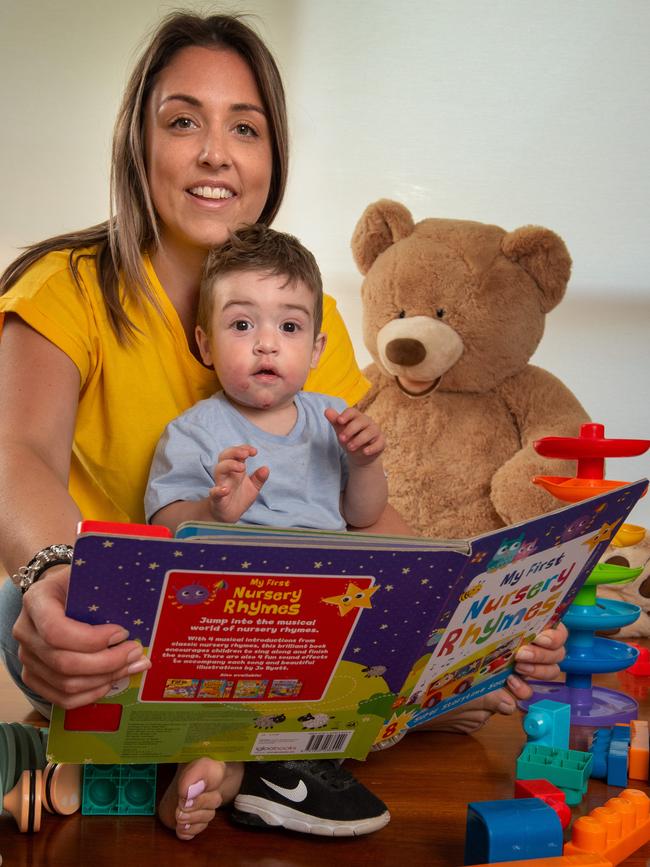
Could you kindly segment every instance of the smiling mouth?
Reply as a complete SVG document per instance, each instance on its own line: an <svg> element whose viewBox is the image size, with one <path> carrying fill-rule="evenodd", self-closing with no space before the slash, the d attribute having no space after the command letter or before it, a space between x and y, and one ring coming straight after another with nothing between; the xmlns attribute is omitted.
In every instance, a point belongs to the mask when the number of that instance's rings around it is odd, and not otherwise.
<svg viewBox="0 0 650 867"><path fill-rule="evenodd" d="M188 191L193 197L215 200L229 199L234 197L234 192L224 187L197 186L189 189Z"/></svg>

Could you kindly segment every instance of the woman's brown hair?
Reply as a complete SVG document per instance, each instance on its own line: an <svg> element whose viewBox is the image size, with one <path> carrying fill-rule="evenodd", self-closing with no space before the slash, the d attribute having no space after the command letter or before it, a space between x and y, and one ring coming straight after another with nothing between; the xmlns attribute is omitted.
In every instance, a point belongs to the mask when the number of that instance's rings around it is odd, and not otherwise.
<svg viewBox="0 0 650 867"><path fill-rule="evenodd" d="M70 268L77 281L80 257L95 256L99 283L111 325L118 337L124 340L133 335L134 328L124 309L119 287L121 278L125 296L139 302L143 294L157 307L142 261L142 253L154 250L158 242L158 226L147 179L144 152L144 109L157 77L180 49L191 46L229 48L237 52L246 62L254 76L267 116L272 146L272 171L269 195L258 221L269 225L277 213L285 191L288 168L288 134L284 88L275 60L261 38L236 15L217 15L203 16L190 12L175 12L165 17L156 29L136 65L127 84L114 129L111 169L110 217L107 221L86 229L56 236L30 246L8 267L0 279L0 295L8 291L35 262L49 252L70 248Z"/></svg>

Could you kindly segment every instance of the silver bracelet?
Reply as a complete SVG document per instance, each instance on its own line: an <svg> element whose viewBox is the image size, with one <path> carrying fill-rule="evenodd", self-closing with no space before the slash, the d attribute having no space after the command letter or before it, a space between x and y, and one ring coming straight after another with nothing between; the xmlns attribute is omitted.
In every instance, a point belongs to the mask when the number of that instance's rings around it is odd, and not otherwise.
<svg viewBox="0 0 650 867"><path fill-rule="evenodd" d="M36 553L32 559L27 565L20 568L11 578L12 583L21 590L23 596L31 586L42 577L43 573L49 568L53 566L72 563L73 548L66 544L54 544L43 549Z"/></svg>

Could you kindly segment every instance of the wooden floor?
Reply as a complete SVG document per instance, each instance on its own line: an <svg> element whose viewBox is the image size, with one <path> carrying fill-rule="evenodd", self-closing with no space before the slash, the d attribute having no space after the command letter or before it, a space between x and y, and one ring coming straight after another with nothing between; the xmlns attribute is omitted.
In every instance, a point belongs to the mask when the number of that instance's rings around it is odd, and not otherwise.
<svg viewBox="0 0 650 867"><path fill-rule="evenodd" d="M525 740L519 718L495 718L475 736L448 734L412 734L394 748L372 755L366 763L349 763L357 776L389 805L393 819L387 827L370 836L353 839L326 839L297 835L282 831L259 832L243 830L231 825L225 812L221 813L206 832L191 843L180 842L152 817L53 816L45 813L40 833L30 836L20 835L10 814L0 816L0 853L3 857L2 867L110 867L135 864L140 867L186 864L196 867L347 867L370 864L374 867L462 865L467 801L512 798L515 760ZM40 721L10 686L3 671L0 675L0 718L9 721ZM639 718L650 717L650 679L621 675L600 680L611 687L635 693L640 705ZM592 780L586 799L574 811L575 816L589 811L621 791ZM633 867L646 867L650 862L650 844L646 844L624 863ZM159 784L168 776L169 768L159 768ZM650 793L648 785L634 782L630 785Z"/></svg>

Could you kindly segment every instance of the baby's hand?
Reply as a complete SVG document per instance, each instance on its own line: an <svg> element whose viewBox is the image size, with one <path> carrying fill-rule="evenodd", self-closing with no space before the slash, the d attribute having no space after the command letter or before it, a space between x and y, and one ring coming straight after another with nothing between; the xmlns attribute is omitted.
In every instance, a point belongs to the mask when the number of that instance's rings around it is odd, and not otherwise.
<svg viewBox="0 0 650 867"><path fill-rule="evenodd" d="M385 441L379 426L367 416L354 407L348 407L340 414L331 407L325 410L326 417L335 430L339 441L348 454L350 461L358 466L364 466L370 464L380 456L385 447Z"/></svg>
<svg viewBox="0 0 650 867"><path fill-rule="evenodd" d="M227 448L221 453L214 471L215 486L208 492L210 508L214 520L227 523L236 523L252 504L269 475L269 467L260 467L249 476L246 475L245 459L257 454L257 449L249 444Z"/></svg>

